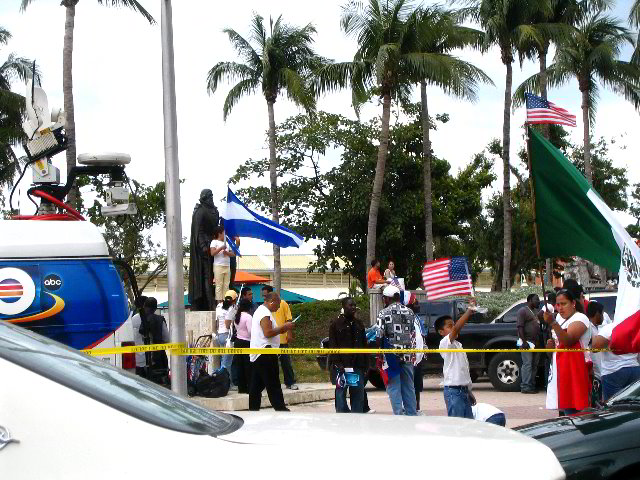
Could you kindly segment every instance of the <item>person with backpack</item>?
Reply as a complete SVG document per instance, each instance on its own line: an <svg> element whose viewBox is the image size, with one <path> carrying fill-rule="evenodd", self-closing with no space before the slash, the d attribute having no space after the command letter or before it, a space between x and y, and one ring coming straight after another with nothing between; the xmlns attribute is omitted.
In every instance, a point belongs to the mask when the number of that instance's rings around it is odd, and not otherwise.
<svg viewBox="0 0 640 480"><path fill-rule="evenodd" d="M157 300L153 297L149 297L144 301L142 320L139 332L145 339L145 343L156 344L168 343L170 338L168 328L164 317L155 313L157 309ZM168 359L165 351L154 351L151 356L151 363L154 369L168 369Z"/></svg>

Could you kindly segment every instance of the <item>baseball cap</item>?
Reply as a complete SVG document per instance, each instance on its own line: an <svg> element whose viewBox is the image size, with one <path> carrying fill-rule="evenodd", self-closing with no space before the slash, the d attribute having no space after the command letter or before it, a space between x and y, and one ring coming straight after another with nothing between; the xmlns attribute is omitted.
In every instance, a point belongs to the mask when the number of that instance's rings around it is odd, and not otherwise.
<svg viewBox="0 0 640 480"><path fill-rule="evenodd" d="M233 290L229 290L225 293L224 297L230 297L232 300L236 300L237 298L237 293Z"/></svg>
<svg viewBox="0 0 640 480"><path fill-rule="evenodd" d="M397 287L392 285L389 285L384 288L383 292L383 296L389 297L393 298L395 295L400 293L400 291Z"/></svg>

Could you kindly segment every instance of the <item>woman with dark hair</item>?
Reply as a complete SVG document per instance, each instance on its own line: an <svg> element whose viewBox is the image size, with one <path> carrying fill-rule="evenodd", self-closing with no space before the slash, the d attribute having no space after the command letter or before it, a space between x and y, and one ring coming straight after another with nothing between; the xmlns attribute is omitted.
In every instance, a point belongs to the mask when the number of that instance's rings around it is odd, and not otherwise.
<svg viewBox="0 0 640 480"><path fill-rule="evenodd" d="M234 342L234 347L239 348L249 348L250 344L251 334L252 315L251 312L253 304L249 299L241 299L239 303L234 321L234 328L236 335ZM249 393L249 383L251 376L251 364L248 354L236 354L233 359L234 365L238 372L238 389L239 393Z"/></svg>
<svg viewBox="0 0 640 480"><path fill-rule="evenodd" d="M589 368L590 358L588 352L554 352L553 357L553 363L550 373L547 390L546 405L547 409L558 409L561 415L572 415L590 406L589 396L591 385L589 378ZM560 290L556 296L557 318L545 310L544 315L544 321L551 327L554 346L559 349L588 349L591 335L589 319L582 313L578 311L580 299L575 297L570 290Z"/></svg>

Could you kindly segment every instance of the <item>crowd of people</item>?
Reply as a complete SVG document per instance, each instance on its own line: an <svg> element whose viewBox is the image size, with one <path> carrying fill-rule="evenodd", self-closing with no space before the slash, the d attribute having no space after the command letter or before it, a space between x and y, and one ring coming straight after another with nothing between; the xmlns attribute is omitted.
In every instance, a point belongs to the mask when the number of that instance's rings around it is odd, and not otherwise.
<svg viewBox="0 0 640 480"><path fill-rule="evenodd" d="M551 354L528 352L532 348L607 349L614 325L599 301L586 301L583 288L575 280L569 279L564 282L564 287L553 292L546 292L544 303L535 293L528 296L526 305L519 310L517 318L518 345L522 350L521 393L537 393L536 375L540 361L545 363L543 382L547 392L546 408L557 409L561 415L574 414L589 407L601 405L622 389L640 379L640 366L638 354L617 354L608 351L598 352L555 352Z"/></svg>

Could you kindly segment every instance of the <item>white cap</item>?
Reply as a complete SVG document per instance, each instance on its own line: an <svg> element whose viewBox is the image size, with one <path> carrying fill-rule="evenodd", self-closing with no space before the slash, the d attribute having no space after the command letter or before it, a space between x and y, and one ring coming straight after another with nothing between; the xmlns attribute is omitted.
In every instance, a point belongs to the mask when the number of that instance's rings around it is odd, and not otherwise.
<svg viewBox="0 0 640 480"><path fill-rule="evenodd" d="M383 292L383 296L393 298L395 295L400 293L400 291L397 287L392 285L389 285L384 288Z"/></svg>

